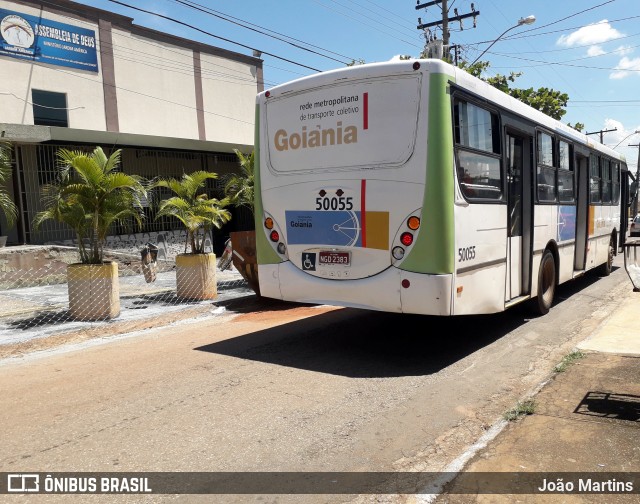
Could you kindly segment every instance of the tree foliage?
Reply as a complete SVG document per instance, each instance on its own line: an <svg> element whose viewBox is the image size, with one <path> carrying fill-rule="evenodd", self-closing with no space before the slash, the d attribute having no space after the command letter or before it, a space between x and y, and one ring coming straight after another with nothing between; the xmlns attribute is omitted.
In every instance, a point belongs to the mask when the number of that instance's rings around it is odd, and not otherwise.
<svg viewBox="0 0 640 504"><path fill-rule="evenodd" d="M7 142L0 142L0 209L5 215L8 225L12 226L16 219L18 213L17 208L9 194L8 186L12 173L12 168L11 161L12 157L11 152L11 145Z"/></svg>
<svg viewBox="0 0 640 504"><path fill-rule="evenodd" d="M53 220L70 226L76 234L81 262L85 264L101 264L103 260L105 242L110 231L115 223L128 224L133 219L140 225L143 217L141 199L147 195L141 177L118 172L122 150L116 150L108 158L101 147L96 147L91 153L75 150L59 149L57 153L58 165L57 182L43 186L42 193L45 206L45 210L37 214L34 220L36 230L45 220Z"/></svg>
<svg viewBox="0 0 640 504"><path fill-rule="evenodd" d="M253 215L254 207L254 150L249 154L245 154L237 149L233 149L239 161L240 167L240 173L232 173L226 179L224 189L225 196L228 203L237 207L243 206L249 209Z"/></svg>
<svg viewBox="0 0 640 504"><path fill-rule="evenodd" d="M488 70L490 63L485 61L479 61L470 66L465 60L457 65L472 75L473 75L483 80L496 88L555 119L560 120L566 113L566 107L569 100L568 94L545 87L541 87L536 90L533 87L525 89L516 88L511 86L522 73L520 72L512 72L508 75L497 74L496 76L486 78L481 75Z"/></svg>
<svg viewBox="0 0 640 504"><path fill-rule="evenodd" d="M181 221L187 231L187 239L185 245L185 253L189 245L192 254L200 254L205 253L205 241L213 226L219 229L222 225L231 219L231 213L224 208L225 202L209 197L203 190L208 179L214 179L218 177L216 173L205 171L198 171L188 174L184 173L180 180L173 178L157 180L152 186L168 188L175 195L161 201L156 217L171 216Z"/></svg>

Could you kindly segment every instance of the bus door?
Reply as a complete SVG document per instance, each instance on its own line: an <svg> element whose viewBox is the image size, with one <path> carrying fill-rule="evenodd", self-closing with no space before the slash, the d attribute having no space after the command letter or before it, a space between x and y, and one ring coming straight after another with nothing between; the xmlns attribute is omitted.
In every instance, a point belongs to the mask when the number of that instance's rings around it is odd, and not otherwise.
<svg viewBox="0 0 640 504"><path fill-rule="evenodd" d="M578 153L576 156L576 187L577 191L576 200L576 230L575 245L574 270L579 271L585 270L586 264L586 257L588 237L589 190L589 172L588 157Z"/></svg>
<svg viewBox="0 0 640 504"><path fill-rule="evenodd" d="M508 132L506 136L507 146L508 218L507 227L507 274L505 300L508 301L530 292L531 240L532 219L531 204L531 177L525 177L524 173L531 173L531 150L532 140L531 136Z"/></svg>

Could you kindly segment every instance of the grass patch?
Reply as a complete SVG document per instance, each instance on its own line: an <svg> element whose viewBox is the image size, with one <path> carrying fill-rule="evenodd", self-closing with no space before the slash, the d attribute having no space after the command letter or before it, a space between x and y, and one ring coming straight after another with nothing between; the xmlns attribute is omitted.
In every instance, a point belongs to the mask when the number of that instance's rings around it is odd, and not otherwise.
<svg viewBox="0 0 640 504"><path fill-rule="evenodd" d="M576 361L586 356L584 353L578 350L576 350L565 356L561 361L561 362L554 367L554 371L558 373L564 372L568 367Z"/></svg>
<svg viewBox="0 0 640 504"><path fill-rule="evenodd" d="M533 399L530 399L517 403L516 407L515 407L508 411L503 415L504 419L508 421L514 421L523 416L532 414L535 412L536 404Z"/></svg>

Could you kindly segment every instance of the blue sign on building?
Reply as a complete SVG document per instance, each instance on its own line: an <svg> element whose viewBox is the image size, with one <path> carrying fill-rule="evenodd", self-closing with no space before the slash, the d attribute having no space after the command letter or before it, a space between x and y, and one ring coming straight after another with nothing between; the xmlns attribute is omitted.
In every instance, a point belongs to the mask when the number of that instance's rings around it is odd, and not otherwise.
<svg viewBox="0 0 640 504"><path fill-rule="evenodd" d="M0 9L0 56L6 56L55 65L75 68L94 72L98 72L95 31L7 10Z"/></svg>

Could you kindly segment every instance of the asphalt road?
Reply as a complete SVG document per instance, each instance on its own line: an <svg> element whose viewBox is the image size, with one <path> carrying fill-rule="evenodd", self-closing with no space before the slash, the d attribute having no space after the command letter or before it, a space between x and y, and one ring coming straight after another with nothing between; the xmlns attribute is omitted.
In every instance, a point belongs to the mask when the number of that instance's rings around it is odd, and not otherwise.
<svg viewBox="0 0 640 504"><path fill-rule="evenodd" d="M546 317L532 318L522 306L501 314L443 319L249 299L229 301L224 312L122 337L94 346L79 345L70 351L53 351L0 362L0 426L0 472L51 471L442 471L465 455L517 401L535 392L552 372L553 366L600 323L629 284L619 255L613 275L603 278L591 274L559 288L557 303ZM371 496L339 495L224 495L169 495L133 496L100 496L100 502L371 502ZM46 502L81 501L81 496L47 496ZM387 496L382 501L401 502L402 498ZM14 495L8 502L24 502Z"/></svg>

